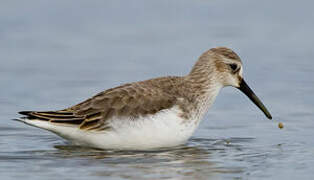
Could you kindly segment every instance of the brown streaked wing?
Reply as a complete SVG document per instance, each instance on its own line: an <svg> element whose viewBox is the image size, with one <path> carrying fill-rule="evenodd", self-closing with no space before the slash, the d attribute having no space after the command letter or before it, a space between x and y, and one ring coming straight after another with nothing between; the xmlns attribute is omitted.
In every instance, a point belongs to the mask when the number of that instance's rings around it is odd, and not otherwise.
<svg viewBox="0 0 314 180"><path fill-rule="evenodd" d="M136 83L128 84L124 85L104 91L89 99L79 104L69 108L75 115L80 116L84 116L85 120L80 124L80 129L87 130L97 130L110 129L109 125L108 120L114 116L122 117L127 116L137 117L155 113L163 109L171 108L176 102L177 98L173 95L171 95L159 87L154 86L154 85L151 81L155 80L149 80Z"/></svg>
<svg viewBox="0 0 314 180"><path fill-rule="evenodd" d="M83 130L98 130L96 131L107 130L111 128L108 120L114 116L122 117L128 116L135 118L139 116L143 116L156 113L161 110L173 107L177 101L177 95L169 92L173 89L173 85L178 81L179 77L165 77L163 78L158 78L124 85L109 89L100 93L89 99L67 109L59 111L33 112L34 111L20 112L24 115L31 119L36 119L48 121L55 123L75 125L76 126Z"/></svg>

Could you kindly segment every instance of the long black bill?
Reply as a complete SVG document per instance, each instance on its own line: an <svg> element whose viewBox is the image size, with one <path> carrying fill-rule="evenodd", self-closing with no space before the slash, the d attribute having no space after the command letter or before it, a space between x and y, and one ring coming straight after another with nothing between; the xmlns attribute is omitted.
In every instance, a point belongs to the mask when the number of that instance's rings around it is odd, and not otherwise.
<svg viewBox="0 0 314 180"><path fill-rule="evenodd" d="M251 101L253 101L254 104L260 108L267 117L267 118L272 119L272 117L268 110L267 109L257 96L255 94L246 83L243 79L240 84L240 87L238 89L242 91L244 94L248 96Z"/></svg>

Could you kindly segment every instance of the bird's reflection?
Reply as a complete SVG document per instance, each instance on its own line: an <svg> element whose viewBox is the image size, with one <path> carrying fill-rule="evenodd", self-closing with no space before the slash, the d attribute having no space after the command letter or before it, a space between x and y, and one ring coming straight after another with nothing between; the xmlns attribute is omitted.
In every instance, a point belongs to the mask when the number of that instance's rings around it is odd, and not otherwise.
<svg viewBox="0 0 314 180"><path fill-rule="evenodd" d="M146 175L140 179L150 179L157 174L167 177L175 177L199 179L209 179L214 178L217 174L226 173L242 173L244 169L236 167L225 167L220 165L216 155L223 156L220 154L226 154L229 149L241 149L241 146L237 144L237 142L250 141L253 139L246 138L214 139L195 138L190 140L188 144L171 148L148 151L117 151L94 149L71 145L56 145L55 155L62 158L79 158L88 159L89 166L96 166L95 171L91 172L93 175L100 176L122 176L126 179L131 179L138 178L137 175ZM85 161L83 165L87 165ZM105 168L98 168L100 167L107 167Z"/></svg>

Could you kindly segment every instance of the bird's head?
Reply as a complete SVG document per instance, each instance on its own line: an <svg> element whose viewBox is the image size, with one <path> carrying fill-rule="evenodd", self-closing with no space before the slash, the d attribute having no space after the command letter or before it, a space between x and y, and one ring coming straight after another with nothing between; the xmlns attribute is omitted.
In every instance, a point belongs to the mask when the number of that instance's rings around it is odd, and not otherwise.
<svg viewBox="0 0 314 180"><path fill-rule="evenodd" d="M190 74L190 75L200 79L204 78L213 84L219 85L223 87L230 86L236 87L249 97L251 101L259 107L269 119L273 119L271 115L263 104L260 100L245 82L243 76L243 71L242 62L239 56L235 52L228 48L224 47L216 47L218 48L213 48L203 53L199 59L194 66Z"/></svg>

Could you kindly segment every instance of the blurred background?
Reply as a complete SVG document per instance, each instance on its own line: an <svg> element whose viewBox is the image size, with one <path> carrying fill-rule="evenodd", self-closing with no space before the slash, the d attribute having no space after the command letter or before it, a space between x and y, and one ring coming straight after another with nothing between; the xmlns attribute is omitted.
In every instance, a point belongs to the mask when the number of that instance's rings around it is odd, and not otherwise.
<svg viewBox="0 0 314 180"><path fill-rule="evenodd" d="M96 1L71 0L65 1L40 1L30 0L26 1L4 0L0 4L0 167L1 179L58 179L63 177L69 179L239 179L253 178L258 179L313 179L314 153L313 136L314 99L312 94L314 90L314 23L313 1L308 0L292 1L279 0L275 1L266 0L262 1L240 0L235 1L221 0L194 0L124 1L118 0ZM18 117L17 112L23 110L57 110L73 105L103 90L128 82L138 81L160 76L187 74L201 53L216 46L225 46L234 50L242 59L246 81L269 109L274 118L270 121L242 94L234 88L224 88L191 140L185 145L174 150L151 152L121 152L101 151L72 146L55 135L11 120ZM277 122L283 122L285 126L282 130L277 128Z"/></svg>

